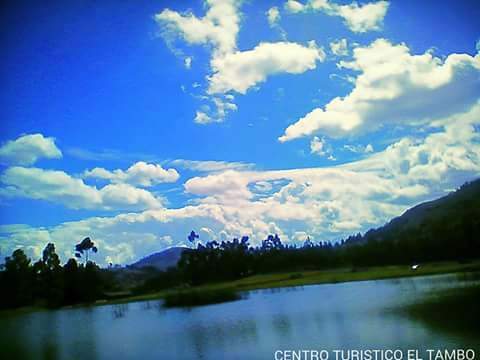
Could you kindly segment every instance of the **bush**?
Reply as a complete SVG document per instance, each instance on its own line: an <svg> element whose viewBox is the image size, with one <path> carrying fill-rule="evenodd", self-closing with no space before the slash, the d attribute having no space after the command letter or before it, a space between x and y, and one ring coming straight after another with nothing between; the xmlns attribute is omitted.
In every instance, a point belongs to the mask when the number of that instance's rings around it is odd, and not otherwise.
<svg viewBox="0 0 480 360"><path fill-rule="evenodd" d="M216 290L187 290L171 293L166 296L164 300L164 307L188 307L204 305L225 302L239 300L241 297L234 289L218 289Z"/></svg>

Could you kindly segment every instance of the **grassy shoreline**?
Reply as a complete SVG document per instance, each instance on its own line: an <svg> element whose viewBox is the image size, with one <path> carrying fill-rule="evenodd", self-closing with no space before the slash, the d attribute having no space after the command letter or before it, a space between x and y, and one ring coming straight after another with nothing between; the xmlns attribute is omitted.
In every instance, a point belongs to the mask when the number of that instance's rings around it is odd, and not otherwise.
<svg viewBox="0 0 480 360"><path fill-rule="evenodd" d="M188 289L200 292L220 291L224 290L240 292L255 290L287 287L349 282L377 280L444 274L460 272L471 272L480 271L480 260L464 264L456 262L435 262L422 264L417 270L412 270L409 265L380 266L361 269L343 268L328 270L303 271L279 273L259 274L229 282L214 283L190 288ZM93 304L87 305L82 304L61 308L62 309L78 308L88 306L101 306L134 302L140 301L159 300L186 290L184 289L171 289L148 294L144 294L111 300L100 300ZM46 309L35 307L27 307L0 311L0 316L7 314L18 314L36 311L50 311Z"/></svg>
<svg viewBox="0 0 480 360"><path fill-rule="evenodd" d="M457 262L435 262L422 264L418 270L413 270L407 265L384 266L372 267L366 269L354 270L350 268L346 268L327 270L305 271L298 271L281 273L259 274L233 281L208 284L195 287L190 289L210 291L211 290L231 289L241 292L255 290L288 287L315 285L346 282L378 280L444 274L462 272L471 272L480 271L480 260L465 264L461 264ZM167 295L182 290L165 290L153 293L133 296L109 301L105 301L96 305L105 305L162 299Z"/></svg>

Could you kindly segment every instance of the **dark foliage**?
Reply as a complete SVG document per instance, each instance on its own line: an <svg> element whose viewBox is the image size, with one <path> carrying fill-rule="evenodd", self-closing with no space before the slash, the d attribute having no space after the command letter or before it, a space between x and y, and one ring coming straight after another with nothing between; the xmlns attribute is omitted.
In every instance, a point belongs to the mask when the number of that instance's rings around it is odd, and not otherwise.
<svg viewBox="0 0 480 360"><path fill-rule="evenodd" d="M338 267L352 267L352 268L449 260L464 262L480 257L480 179L464 185L455 192L443 198L414 207L381 228L370 230L363 235L357 234L335 243L325 242L314 243L308 238L302 247L285 246L277 235L270 235L263 241L261 246L254 248L249 246L247 237L219 244L215 240L204 245L198 244L197 249L184 252L178 265L185 282L195 285L215 281L233 280L255 273L306 270L317 270Z"/></svg>
<svg viewBox="0 0 480 360"><path fill-rule="evenodd" d="M363 235L357 234L335 243L325 242L313 243L309 237L301 247L284 245L278 235L270 235L257 247L250 246L248 236L230 241L198 243L197 248L183 251L177 266L160 272L152 268L142 285L136 287L134 292L143 293L181 286L198 285L203 283L233 280L259 273L328 269L338 267L350 267L354 269L371 266L403 264L449 260L467 262L480 257L480 180L464 185L457 191L443 198L414 207L382 227L370 230ZM15 307L40 303L53 307L61 305L95 301L105 290L121 290L121 285L111 283L114 272L102 271L92 262L88 260L88 253L98 251L90 238L86 238L74 247L79 258L85 255L86 263L80 265L72 258L62 268L53 244L48 244L43 253L42 259L33 264L21 250L15 250L11 256L6 258L4 270L0 272L0 286L2 290L1 307ZM193 230L187 238L192 242L200 238Z"/></svg>
<svg viewBox="0 0 480 360"><path fill-rule="evenodd" d="M76 260L72 258L62 267L58 256L55 251L55 244L49 243L43 251L42 258L32 265L30 260L21 249L15 250L11 256L5 259L5 270L0 273L0 286L2 290L2 296L0 300L0 308L10 308L30 305L54 307L79 303L88 303L96 300L101 295L106 284L98 266L89 260L85 265L78 265Z"/></svg>
<svg viewBox="0 0 480 360"><path fill-rule="evenodd" d="M94 252L92 253L97 253L98 249L97 248L89 237L85 237L79 244L75 245L75 257L80 258L84 255L85 255L85 262L88 263L88 256L90 251Z"/></svg>
<svg viewBox="0 0 480 360"><path fill-rule="evenodd" d="M164 301L164 306L169 307L190 307L202 305L218 303L238 300L242 297L232 289L218 289L216 290L190 290L174 292L166 295Z"/></svg>
<svg viewBox="0 0 480 360"><path fill-rule="evenodd" d="M148 293L174 287L177 285L182 283L183 278L181 273L176 267L172 267L164 271L155 271L155 268L150 270L155 274L147 278L141 285L136 287L133 292L137 294Z"/></svg>

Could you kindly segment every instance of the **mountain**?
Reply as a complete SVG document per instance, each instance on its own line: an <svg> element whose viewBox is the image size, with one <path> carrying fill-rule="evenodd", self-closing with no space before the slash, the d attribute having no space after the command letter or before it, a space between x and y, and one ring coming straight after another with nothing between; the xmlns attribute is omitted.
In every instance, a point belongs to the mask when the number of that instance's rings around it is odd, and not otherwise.
<svg viewBox="0 0 480 360"><path fill-rule="evenodd" d="M165 270L170 267L176 266L183 252L183 251L187 249L186 247L172 247L167 249L150 255L143 258L130 266L130 268L136 268L138 269L148 267L152 267L158 270Z"/></svg>
<svg viewBox="0 0 480 360"><path fill-rule="evenodd" d="M426 230L440 227L446 230L465 225L465 222L472 222L478 226L478 222L480 219L480 178L474 181L465 183L457 190L441 198L431 201L422 203L408 210L399 217L395 218L384 226L383 230L394 232L418 229Z"/></svg>
<svg viewBox="0 0 480 360"><path fill-rule="evenodd" d="M354 245L366 244L365 250L371 251L372 258L377 251L377 261L380 256L387 262L393 263L409 260L420 260L424 261L454 259L466 259L480 256L480 179L466 183L457 190L441 198L420 204L408 210L400 216L381 227L367 231L363 236L359 235L349 237L344 243Z"/></svg>

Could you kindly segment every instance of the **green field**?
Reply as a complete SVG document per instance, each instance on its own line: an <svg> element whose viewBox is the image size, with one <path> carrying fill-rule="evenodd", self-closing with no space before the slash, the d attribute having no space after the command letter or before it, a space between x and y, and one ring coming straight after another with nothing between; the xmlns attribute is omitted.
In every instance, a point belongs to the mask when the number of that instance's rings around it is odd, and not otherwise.
<svg viewBox="0 0 480 360"><path fill-rule="evenodd" d="M226 289L239 291L298 286L356 281L374 280L405 277L421 276L459 272L463 272L480 271L480 261L476 261L468 264L461 264L457 262L442 262L423 264L416 270L412 270L409 266L387 266L356 269L347 268L327 270L262 274L251 276L234 281L208 284L192 288L199 291L208 291ZM111 301L100 301L96 304L109 304L158 299L163 298L168 294L176 293L185 289L172 289L149 294L129 297Z"/></svg>

